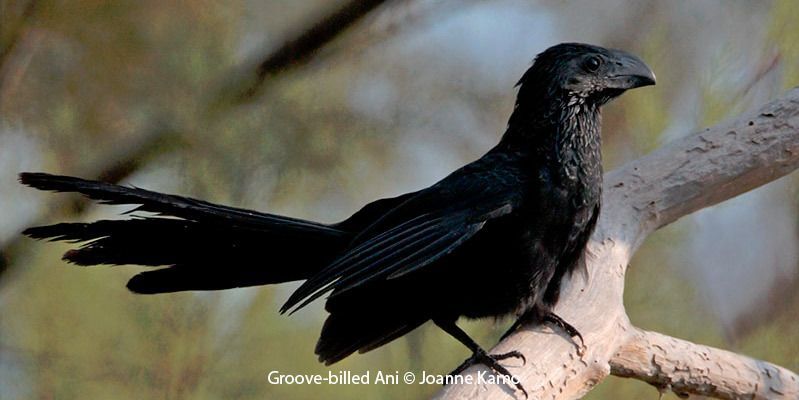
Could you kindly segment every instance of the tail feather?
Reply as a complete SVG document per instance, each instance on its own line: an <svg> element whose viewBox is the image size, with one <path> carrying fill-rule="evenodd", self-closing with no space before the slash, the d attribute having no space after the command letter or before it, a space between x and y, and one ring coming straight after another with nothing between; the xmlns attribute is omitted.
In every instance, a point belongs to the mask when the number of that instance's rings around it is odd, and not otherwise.
<svg viewBox="0 0 799 400"><path fill-rule="evenodd" d="M83 266L98 265L117 265L132 264L148 266L157 266L191 262L205 262L212 260L222 263L262 256L265 243L270 247L281 246L285 258L292 256L292 252L301 250L290 248L296 241L293 236L285 237L273 231L261 231L244 228L215 226L181 219L155 218L138 218L126 220L103 220L90 223L65 223L29 228L22 233L36 239L47 239L51 241L85 242L80 248L72 250L64 255L64 260ZM327 241L321 240L316 244L311 237L309 244L325 247Z"/></svg>
<svg viewBox="0 0 799 400"><path fill-rule="evenodd" d="M22 233L34 238L85 244L64 254L64 260L80 265L117 265L128 264L169 267L137 274L128 284L129 289L138 293L160 293L187 290L209 290L258 285L306 279L327 264L346 244L351 237L347 232L319 223L223 206L189 198L76 178L37 173L23 173L20 178L21 182L39 189L81 193L106 204L139 204L138 210L160 214L160 217L136 217L125 220L103 220L90 223L64 223L30 228Z"/></svg>
<svg viewBox="0 0 799 400"><path fill-rule="evenodd" d="M223 268L216 264L200 264L186 265L182 264L150 271L142 272L132 277L127 284L127 288L134 293L143 294L152 294L167 293L191 290L217 290L268 284L288 281L293 279L289 277L268 273L264 273L264 269L254 265L251 260L248 264L239 263Z"/></svg>
<svg viewBox="0 0 799 400"><path fill-rule="evenodd" d="M400 313L385 312L365 318L362 314L343 311L345 312L332 312L325 321L321 334L316 346L315 350L320 362L331 365L345 358L355 352L365 353L388 343L415 329L428 319L419 316L404 316Z"/></svg>
<svg viewBox="0 0 799 400"><path fill-rule="evenodd" d="M66 176L55 175L44 173L20 173L20 183L42 190L61 192L78 192L103 204L118 205L131 204L140 206L129 212L144 211L173 216L200 222L219 222L264 229L278 229L287 233L326 232L332 235L340 235L341 231L324 224L293 218L214 204L204 201L181 196L160 193L134 187L130 187Z"/></svg>
<svg viewBox="0 0 799 400"><path fill-rule="evenodd" d="M61 223L53 225L29 228L22 233L32 238L75 243L85 242L80 248L67 252L63 257L65 261L84 266L104 264L109 265L135 264L149 266L168 265L196 257L197 248L209 248L203 243L213 239L205 229L200 229L200 224L191 221L161 218L144 218L125 220L103 220L92 223Z"/></svg>

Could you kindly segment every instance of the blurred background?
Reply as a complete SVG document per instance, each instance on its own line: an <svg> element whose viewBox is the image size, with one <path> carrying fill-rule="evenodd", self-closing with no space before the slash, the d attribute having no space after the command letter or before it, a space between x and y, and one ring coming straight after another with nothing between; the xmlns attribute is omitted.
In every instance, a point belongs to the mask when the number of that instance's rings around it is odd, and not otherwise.
<svg viewBox="0 0 799 400"><path fill-rule="evenodd" d="M603 136L606 170L643 155L656 147L770 100L799 82L799 9L793 0L660 2L655 0L513 1L416 0L368 1L335 18L325 18L352 4L341 1L190 1L0 0L0 399L141 398L199 399L270 398L426 398L440 389L434 385L303 386L269 385L267 372L327 374L328 368L318 364L312 351L325 314L319 302L288 319L276 312L295 285L151 296L134 296L123 287L138 267L72 267L59 260L67 245L38 243L18 235L31 224L115 218L127 208L91 205L74 196L38 193L15 182L19 171L44 171L97 178L254 209L327 222L339 221L369 201L427 186L490 148L502 134L516 94L513 86L536 53L557 42L581 41L625 49L641 56L658 74L658 86L632 92L605 108ZM625 303L634 325L742 353L799 371L799 239L796 234L799 182L794 174L755 191L683 219L651 236L633 259L627 278ZM391 344L332 366L332 370L447 373L469 355L465 347L428 325ZM609 377L587 399L658 399L658 391L643 382ZM481 344L491 347L510 320L466 322L464 326ZM281 65L274 53L315 26L331 28ZM257 74L257 63L273 60Z"/></svg>

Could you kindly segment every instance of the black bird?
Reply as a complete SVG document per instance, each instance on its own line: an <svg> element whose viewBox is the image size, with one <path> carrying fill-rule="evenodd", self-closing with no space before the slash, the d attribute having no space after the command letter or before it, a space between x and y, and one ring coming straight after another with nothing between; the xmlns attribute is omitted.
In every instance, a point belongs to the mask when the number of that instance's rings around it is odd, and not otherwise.
<svg viewBox="0 0 799 400"><path fill-rule="evenodd" d="M165 267L135 275L126 285L132 292L149 294L194 290L213 290L305 280L280 310L293 312L326 293L328 316L315 349L320 361L331 365L356 351L365 352L380 347L431 320L474 353L456 372L473 362L485 363L497 373L511 375L497 360L523 356L517 352L490 356L455 324L460 317L475 318L522 315L509 332L531 318L555 322L575 337L578 331L550 311L558 299L561 280L574 270L599 215L602 174L600 146L600 107L629 89L655 84L655 74L638 58L625 52L585 44L567 43L554 46L541 53L519 82L518 97L506 130L498 145L477 160L461 168L430 187L415 192L372 202L341 223L326 224L223 206L184 197L70 177L36 173L21 173L20 182L42 190L81 193L104 204L138 204L134 210L155 213L126 220L103 220L90 223L64 223L27 229L24 233L33 238L87 243L64 254L64 260L80 265L121 264Z"/></svg>

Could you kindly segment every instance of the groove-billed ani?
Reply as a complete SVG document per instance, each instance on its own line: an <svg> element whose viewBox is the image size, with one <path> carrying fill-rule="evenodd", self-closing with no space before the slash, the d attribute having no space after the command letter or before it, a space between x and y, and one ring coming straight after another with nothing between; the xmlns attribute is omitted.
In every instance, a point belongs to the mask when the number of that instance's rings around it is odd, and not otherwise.
<svg viewBox="0 0 799 400"><path fill-rule="evenodd" d="M527 320L532 315L557 323L573 336L580 333L550 311L558 299L561 279L574 269L598 218L602 175L600 147L600 107L628 89L655 84L655 76L641 60L625 52L583 44L570 43L553 46L537 56L531 68L521 77L517 100L506 131L499 144L477 160L461 168L430 187L412 193L375 201L340 223L325 224L222 206L192 199L70 177L33 173L21 173L21 182L37 189L80 193L106 204L134 204L137 210L158 214L125 220L59 224L28 229L24 233L34 238L88 243L63 255L65 260L79 265L130 264L167 267L137 274L126 285L131 291L150 294L191 290L211 290L305 280L282 307L281 312L295 311L326 293L328 315L315 350L322 362L332 364L356 351L365 352L392 341L431 320L474 352L469 362L483 362L498 373L510 375L496 360L521 354L489 355L455 324L459 317L476 318L516 314Z"/></svg>

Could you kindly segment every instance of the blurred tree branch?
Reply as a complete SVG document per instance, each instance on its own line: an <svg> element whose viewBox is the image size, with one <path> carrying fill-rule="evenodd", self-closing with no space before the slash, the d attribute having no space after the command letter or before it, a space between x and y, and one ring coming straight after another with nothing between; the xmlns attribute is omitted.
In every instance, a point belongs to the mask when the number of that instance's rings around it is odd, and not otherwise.
<svg viewBox="0 0 799 400"><path fill-rule="evenodd" d="M352 0L309 24L308 28L300 31L263 57L255 70L256 80L246 82L246 87L236 86L222 91L229 93L231 88L245 97L250 97L261 89L265 83L283 73L303 65L316 55L317 51L347 30L371 11L388 0ZM119 151L104 157L87 170L67 172L71 174L117 183L131 175L149 160L168 149L162 144L173 143L180 135L181 129L161 119L149 123L150 128L127 143L123 143L116 147ZM13 64L14 50L24 38L26 30L33 24L36 2L31 0L27 5L19 23L16 25L8 45L3 48L0 60L0 95L0 101L7 97L5 85L11 73L7 66ZM55 213L67 210L79 215L85 207L84 199L74 196L67 204L57 203L49 204L42 215L30 217L31 222L46 221L53 217ZM19 239L0 245L0 278L7 269L11 256L20 243ZM207 105L201 105L200 110L230 100L212 95ZM230 80L222 79L220 84L230 84ZM35 51L32 47L29 52Z"/></svg>
<svg viewBox="0 0 799 400"><path fill-rule="evenodd" d="M37 4L37 0L29 0L25 5L18 21L12 23L7 20L8 16L3 16L3 22L6 27L11 26L7 35L8 36L7 43L0 48L0 70L2 70L2 66L6 63L10 55L18 45L25 31L29 27L29 23L35 12Z"/></svg>
<svg viewBox="0 0 799 400"><path fill-rule="evenodd" d="M29 32L33 29L33 21L38 3L37 0L29 0L25 5L21 14L17 21L12 23L8 20L8 16L2 16L0 18L9 31L7 35L7 43L3 44L0 50L0 110L2 110L6 100L13 91L10 87L13 87L12 82L18 82L25 68L21 66L27 64L27 62L19 62L20 66L14 68L15 63L11 62L12 54L25 42Z"/></svg>
<svg viewBox="0 0 799 400"><path fill-rule="evenodd" d="M707 129L662 147L650 154L606 174L602 214L583 261L587 272L585 280L577 276L564 282L563 295L554 311L583 333L588 350L580 357L569 337L543 326L526 326L498 344L492 352L521 351L530 361L524 366L509 366L534 399L574 399L582 397L610 374L639 379L680 395L693 394L729 399L799 399L799 376L789 370L733 353L638 329L629 320L623 305L624 279L629 261L637 248L652 232L690 213L726 200L781 177L799 168L799 87L779 99L733 120ZM514 394L509 386L472 384L445 387L436 398L505 398ZM486 367L474 366L463 373L475 376Z"/></svg>
<svg viewBox="0 0 799 400"><path fill-rule="evenodd" d="M308 64L312 60L318 60L329 56L355 58L366 50L396 35L403 30L409 30L422 22L427 22L431 16L438 15L446 9L458 8L462 9L478 2L474 0L444 0L431 2L422 0L355 0L346 3L326 16L311 24L311 28L299 33L285 41L283 45L273 50L265 57L261 57L246 63L231 71L230 77L222 81L208 103L216 112L227 106L242 104L255 99L263 92L271 77ZM347 33L346 48L333 46L330 42ZM360 27L356 30L349 29L358 23ZM380 7L389 3L391 7Z"/></svg>
<svg viewBox="0 0 799 400"><path fill-rule="evenodd" d="M266 56L261 58L254 69L255 75L252 81L245 80L247 83L242 92L238 94L238 100L248 100L257 94L268 79L289 69L304 65L312 59L321 48L332 41L359 21L368 14L379 6L387 2L387 0L353 0L347 2L316 21L309 24L309 28L288 39L280 46L270 51Z"/></svg>

